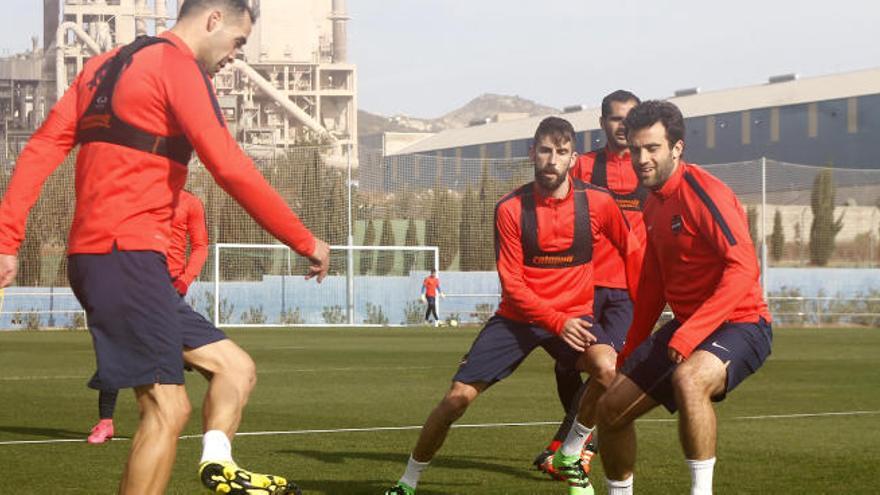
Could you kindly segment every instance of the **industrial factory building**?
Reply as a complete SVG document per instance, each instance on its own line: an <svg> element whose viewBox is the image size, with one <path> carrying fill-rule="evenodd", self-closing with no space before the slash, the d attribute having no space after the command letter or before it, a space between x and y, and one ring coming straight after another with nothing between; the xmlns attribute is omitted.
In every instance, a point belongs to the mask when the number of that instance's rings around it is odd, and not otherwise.
<svg viewBox="0 0 880 495"><path fill-rule="evenodd" d="M244 59L224 69L215 79L218 98L232 132L249 153L257 158L278 156L294 145L336 142L337 161L342 162L349 150L357 156L356 69L347 60L346 23L348 19L344 0L256 0L252 3L260 14L245 50ZM139 35L160 33L172 25L182 0L44 0L43 44L34 41L31 51L0 60L0 111L4 149L0 155L5 164L18 153L29 136L42 121L53 104L91 56L131 42Z"/></svg>
<svg viewBox="0 0 880 495"><path fill-rule="evenodd" d="M738 88L705 92L697 88L683 89L667 99L680 107L686 119L685 158L689 161L702 164L732 163L766 158L789 163L840 168L880 169L880 161L872 146L880 140L880 68L801 79L793 74L771 77L764 83ZM512 120L490 119L475 121L467 128L451 129L438 133L409 136L408 142L389 132L383 144L389 159L370 164L381 169L368 173L373 180L370 186L382 190L394 190L403 182L429 187L438 182L456 189L477 182L482 169L473 160L509 159L526 156L536 127L544 115ZM582 152L605 146L605 137L599 126L600 108L585 108L579 105L566 108L561 115L571 121L577 132L577 150ZM598 101L604 95L590 95L590 99Z"/></svg>

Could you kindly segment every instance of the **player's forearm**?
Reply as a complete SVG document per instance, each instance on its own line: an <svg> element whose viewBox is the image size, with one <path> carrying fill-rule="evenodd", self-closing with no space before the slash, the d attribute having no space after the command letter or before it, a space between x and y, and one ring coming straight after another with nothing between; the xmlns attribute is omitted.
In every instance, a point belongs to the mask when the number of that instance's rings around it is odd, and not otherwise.
<svg viewBox="0 0 880 495"><path fill-rule="evenodd" d="M621 354L621 361L629 355L643 342L651 335L652 331L664 309L666 302L664 298L657 295L662 294L662 289L649 291L643 289L637 296L636 303L634 306L634 314L633 321L627 333L625 344Z"/></svg>
<svg viewBox="0 0 880 495"><path fill-rule="evenodd" d="M530 322L557 334L561 332L567 318L566 314L555 310L540 298L524 284L505 284L502 280L503 295L520 314Z"/></svg>
<svg viewBox="0 0 880 495"><path fill-rule="evenodd" d="M682 325L675 333L668 345L686 358L710 335L724 322L728 320L744 295L755 282L755 278L747 270L743 270L738 267L732 267L725 270L721 280L713 293Z"/></svg>
<svg viewBox="0 0 880 495"><path fill-rule="evenodd" d="M208 251L207 246L192 246L190 256L183 273L180 278L188 284L192 283L199 275L205 264L208 257Z"/></svg>
<svg viewBox="0 0 880 495"><path fill-rule="evenodd" d="M75 82L51 111L46 120L30 139L17 160L14 172L0 205L0 254L16 254L25 234L25 228L28 214L38 198L44 183L56 168L61 164L75 144L75 121L76 117L75 104L77 91Z"/></svg>
<svg viewBox="0 0 880 495"><path fill-rule="evenodd" d="M7 254L16 254L20 245L24 238L28 214L38 199L44 183L66 156L68 150L61 146L47 144L44 140L32 139L20 156L11 180L0 204L0 253Z"/></svg>
<svg viewBox="0 0 880 495"><path fill-rule="evenodd" d="M645 246L641 245L635 235L630 234L626 252L621 251L625 265L625 274L628 290L631 300L635 303L639 296L639 286L641 278L641 274L645 264L645 257L646 251Z"/></svg>

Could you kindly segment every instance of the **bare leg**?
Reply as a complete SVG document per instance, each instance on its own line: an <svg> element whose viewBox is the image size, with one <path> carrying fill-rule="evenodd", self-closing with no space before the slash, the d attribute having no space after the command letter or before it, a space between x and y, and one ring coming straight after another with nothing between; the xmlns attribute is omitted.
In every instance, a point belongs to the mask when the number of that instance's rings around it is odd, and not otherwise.
<svg viewBox="0 0 880 495"><path fill-rule="evenodd" d="M120 483L119 495L160 495L164 493L175 461L177 440L188 419L191 408L184 386L155 384L135 388L135 392L140 412L140 421L133 439L127 463Z"/></svg>
<svg viewBox="0 0 880 495"><path fill-rule="evenodd" d="M427 462L431 460L443 444L452 424L461 417L470 405L486 387L486 383L467 384L455 381L439 404L431 412L421 430L420 435L412 454L413 459L419 462Z"/></svg>
<svg viewBox="0 0 880 495"><path fill-rule="evenodd" d="M204 398L203 409L203 431L218 430L223 431L231 441L238 429L241 419L243 410L256 383L255 364L248 354L231 340L227 339L194 349L184 350L184 360L204 374L209 380L209 387Z"/></svg>
<svg viewBox="0 0 880 495"><path fill-rule="evenodd" d="M636 419L659 405L627 376L619 373L608 389L598 401L598 430L601 441L599 442L600 454L606 477L611 480L625 480L632 476L636 458L636 437L634 425Z"/></svg>
<svg viewBox="0 0 880 495"><path fill-rule="evenodd" d="M611 346L602 344L589 346L582 359L582 366L590 376L589 383L581 399L577 421L583 425L590 427L595 426L597 413L596 406L600 397L611 384L616 376L616 363L617 353Z"/></svg>
<svg viewBox="0 0 880 495"><path fill-rule="evenodd" d="M672 383L679 411L679 436L686 459L693 460L705 460L715 457L716 441L716 419L711 397L724 391L726 384L726 365L716 356L708 352L697 350L680 365L672 375Z"/></svg>

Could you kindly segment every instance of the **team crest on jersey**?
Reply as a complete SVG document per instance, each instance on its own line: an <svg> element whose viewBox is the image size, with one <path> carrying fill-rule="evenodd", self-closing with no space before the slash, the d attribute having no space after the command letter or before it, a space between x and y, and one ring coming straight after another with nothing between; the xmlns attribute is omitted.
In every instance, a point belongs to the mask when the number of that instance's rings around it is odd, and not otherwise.
<svg viewBox="0 0 880 495"><path fill-rule="evenodd" d="M671 229L674 234L678 234L681 232L683 225L682 217L679 215L674 215L671 219Z"/></svg>

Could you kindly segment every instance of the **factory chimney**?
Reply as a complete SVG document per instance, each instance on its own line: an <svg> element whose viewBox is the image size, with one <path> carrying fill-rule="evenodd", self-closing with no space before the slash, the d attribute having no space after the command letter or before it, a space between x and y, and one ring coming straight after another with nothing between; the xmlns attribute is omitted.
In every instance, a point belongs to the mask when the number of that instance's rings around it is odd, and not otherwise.
<svg viewBox="0 0 880 495"><path fill-rule="evenodd" d="M333 24L333 56L332 54L333 63L347 63L347 37L346 22L351 18L347 15L345 0L332 0L332 11L330 17Z"/></svg>
<svg viewBox="0 0 880 495"><path fill-rule="evenodd" d="M155 0L156 29L156 33L157 35L167 30L167 0Z"/></svg>
<svg viewBox="0 0 880 495"><path fill-rule="evenodd" d="M59 25L61 0L44 0L43 13L44 13L43 24L43 56L42 75L44 95L47 106L52 106L58 97L55 94L56 61L55 52L57 45L55 37Z"/></svg>

